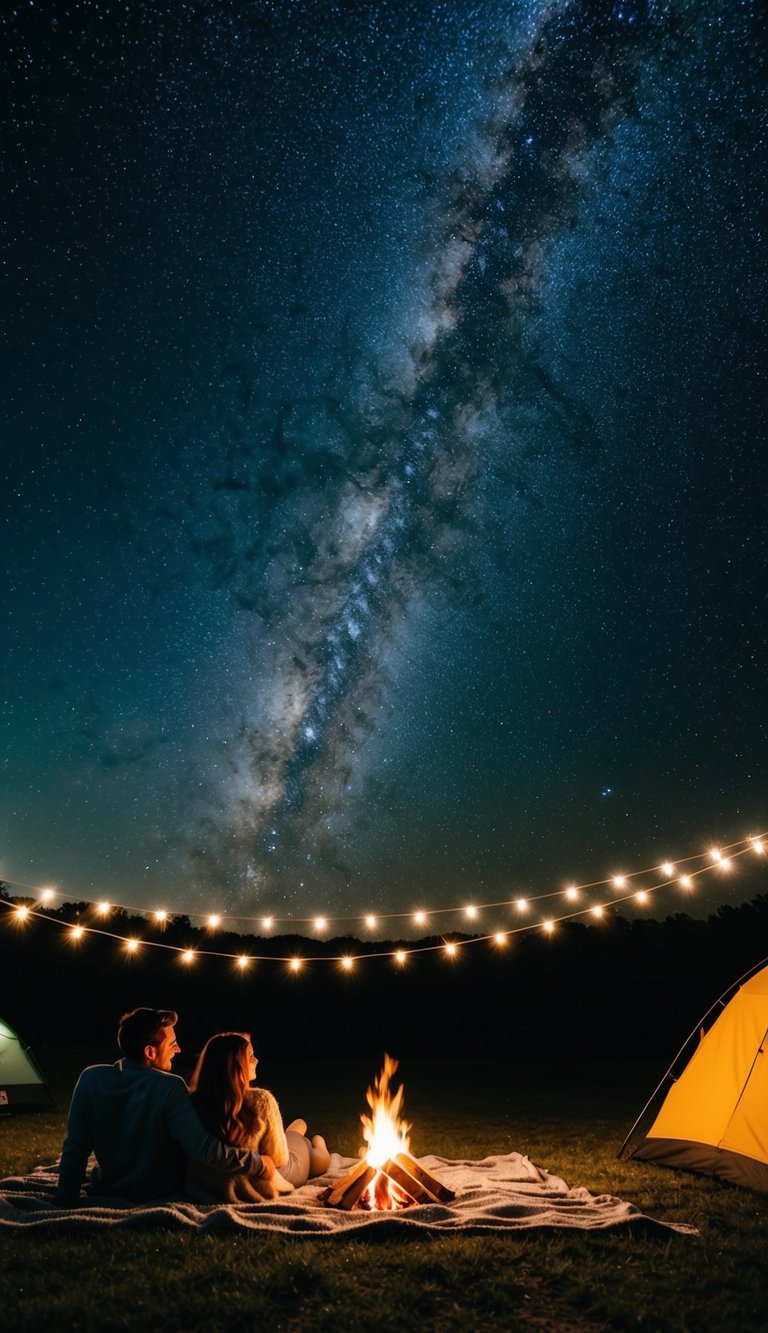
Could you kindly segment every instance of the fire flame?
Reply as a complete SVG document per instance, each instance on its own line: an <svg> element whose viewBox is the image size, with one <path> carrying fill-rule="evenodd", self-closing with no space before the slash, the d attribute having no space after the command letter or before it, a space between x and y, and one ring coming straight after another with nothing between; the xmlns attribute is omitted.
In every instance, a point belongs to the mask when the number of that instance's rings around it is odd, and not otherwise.
<svg viewBox="0 0 768 1333"><path fill-rule="evenodd" d="M411 1125L400 1118L404 1096L404 1088L402 1083L394 1094L391 1088L391 1080L398 1067L398 1061L385 1054L383 1068L366 1094L370 1115L364 1113L361 1118L366 1146L360 1153L371 1167L380 1168L399 1153L408 1151ZM377 1210L399 1208L410 1199L379 1169L361 1201L362 1206Z"/></svg>

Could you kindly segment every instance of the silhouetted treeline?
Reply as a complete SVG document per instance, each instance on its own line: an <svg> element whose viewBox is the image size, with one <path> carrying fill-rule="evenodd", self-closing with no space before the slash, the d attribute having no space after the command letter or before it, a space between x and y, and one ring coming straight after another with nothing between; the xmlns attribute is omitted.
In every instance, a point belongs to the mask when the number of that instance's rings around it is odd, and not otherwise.
<svg viewBox="0 0 768 1333"><path fill-rule="evenodd" d="M393 945L342 939L321 942L293 936L267 939L196 930L185 916L172 919L162 933L143 918L114 910L106 924L98 921L90 904L70 904L23 923L0 901L0 1013L32 1045L110 1045L120 1012L140 1004L177 1008L185 1054L191 1055L212 1031L233 1027L252 1031L260 1050L272 1060L326 1058L389 1051L399 1056L578 1054L604 1058L671 1057L716 996L768 953L768 894L738 907L722 907L705 922L678 913L662 922L612 917L599 926L563 922L551 938L536 930L511 938L505 950L486 942L462 944L454 961L437 952L412 955L402 968L390 958L365 957ZM93 934L74 944L63 923L75 922L178 946L240 954L300 955L307 960L299 975L290 975L284 962L259 961L240 973L231 959L200 957L186 967L176 953L144 946L133 958L117 940ZM351 975L317 957L329 954L354 953L359 959Z"/></svg>

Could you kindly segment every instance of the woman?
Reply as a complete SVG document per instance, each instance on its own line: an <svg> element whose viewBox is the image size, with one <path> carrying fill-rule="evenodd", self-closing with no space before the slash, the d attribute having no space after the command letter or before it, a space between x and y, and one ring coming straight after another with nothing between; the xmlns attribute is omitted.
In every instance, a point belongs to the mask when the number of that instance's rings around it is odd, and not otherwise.
<svg viewBox="0 0 768 1333"><path fill-rule="evenodd" d="M270 1178L228 1173L214 1167L188 1162L185 1184L188 1193L200 1202L259 1202L266 1198L275 1198L327 1170L331 1158L324 1140L319 1134L310 1141L306 1137L306 1122L296 1119L284 1130L278 1104L269 1090L249 1086L256 1076L257 1063L250 1036L244 1033L230 1032L213 1035L203 1048L189 1085L192 1100L204 1127L228 1144L272 1156L278 1171Z"/></svg>

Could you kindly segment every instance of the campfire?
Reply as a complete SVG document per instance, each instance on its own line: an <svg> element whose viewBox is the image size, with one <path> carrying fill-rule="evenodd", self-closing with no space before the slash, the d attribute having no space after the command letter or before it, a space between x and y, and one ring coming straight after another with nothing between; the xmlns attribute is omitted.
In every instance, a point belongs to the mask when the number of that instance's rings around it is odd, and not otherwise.
<svg viewBox="0 0 768 1333"><path fill-rule="evenodd" d="M411 1126L401 1118L404 1090L402 1083L394 1094L391 1088L391 1080L398 1067L397 1061L385 1054L383 1069L365 1095L371 1112L361 1116L366 1147L362 1151L361 1160L335 1185L327 1188L319 1197L328 1206L349 1210L357 1208L375 1211L390 1211L421 1203L452 1201L456 1195L427 1171L409 1152L409 1135Z"/></svg>

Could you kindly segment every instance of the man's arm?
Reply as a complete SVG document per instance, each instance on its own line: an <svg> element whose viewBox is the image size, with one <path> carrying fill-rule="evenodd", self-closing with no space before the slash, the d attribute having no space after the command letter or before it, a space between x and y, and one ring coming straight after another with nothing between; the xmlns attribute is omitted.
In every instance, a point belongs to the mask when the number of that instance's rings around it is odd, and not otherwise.
<svg viewBox="0 0 768 1333"><path fill-rule="evenodd" d="M87 1082L82 1074L74 1090L68 1118L67 1129L61 1153L56 1201L60 1206L69 1206L78 1202L82 1183L85 1178L88 1159L93 1147L87 1111Z"/></svg>
<svg viewBox="0 0 768 1333"><path fill-rule="evenodd" d="M181 1080L174 1079L167 1097L165 1110L166 1122L173 1137L179 1144L188 1158L200 1164L211 1165L231 1174L250 1174L270 1178L275 1168L270 1159L252 1151L228 1146L205 1130Z"/></svg>

